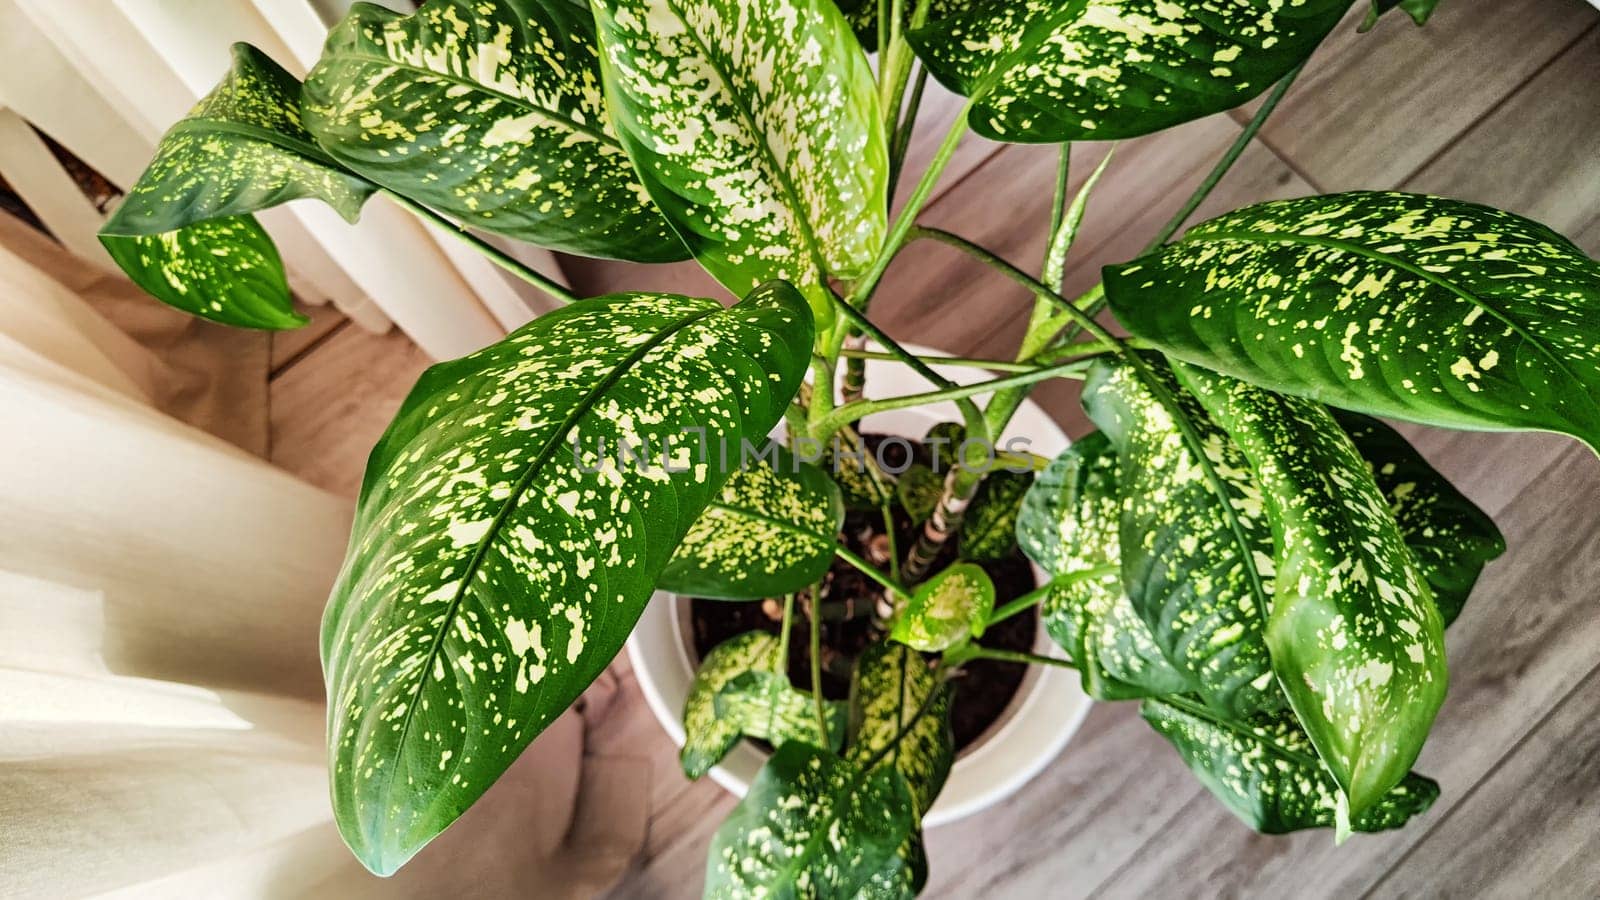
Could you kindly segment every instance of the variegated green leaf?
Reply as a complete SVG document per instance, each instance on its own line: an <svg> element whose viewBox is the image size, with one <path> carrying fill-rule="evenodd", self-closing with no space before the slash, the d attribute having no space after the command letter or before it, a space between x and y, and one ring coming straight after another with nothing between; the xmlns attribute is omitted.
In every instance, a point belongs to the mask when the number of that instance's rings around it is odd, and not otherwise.
<svg viewBox="0 0 1600 900"><path fill-rule="evenodd" d="M740 467L729 479L718 496L695 523L662 574L658 588L691 596L736 600L772 597L795 592L820 581L833 561L837 537L845 515L837 486L821 468L799 460L792 452L771 444L773 463L741 456Z"/></svg>
<svg viewBox="0 0 1600 900"><path fill-rule="evenodd" d="M1101 361L1091 370L1084 391L1085 408L1119 452L1119 485L1123 498L1120 543L1123 583L1132 605L1148 626L1167 659L1195 682L1206 703L1234 717L1282 706L1263 632L1272 570L1272 532L1246 459L1201 407L1180 389L1170 369L1154 356L1148 358L1148 379L1127 362Z"/></svg>
<svg viewBox="0 0 1600 900"><path fill-rule="evenodd" d="M900 503L914 524L922 524L931 516L939 501L944 481L927 466L920 464L913 464L900 475L896 484L896 492Z"/></svg>
<svg viewBox="0 0 1600 900"><path fill-rule="evenodd" d="M965 440L965 428L962 424L954 422L940 422L930 427L923 441L934 461L934 470L936 474L944 474L956 465L960 451Z"/></svg>
<svg viewBox="0 0 1600 900"><path fill-rule="evenodd" d="M216 87L162 137L155 157L103 228L101 234L127 236L161 234L208 219L245 215L297 198L321 198L349 221L355 221L362 205L376 187L335 163L302 125L299 83L259 49L243 43L233 45L233 66Z"/></svg>
<svg viewBox="0 0 1600 900"><path fill-rule="evenodd" d="M959 550L961 558L980 562L1004 559L1014 553L1016 548L1016 525L1021 503L1034 480L1031 474L996 468L987 474L965 515L960 536Z"/></svg>
<svg viewBox="0 0 1600 900"><path fill-rule="evenodd" d="M1376 804L1404 777L1418 755L1445 694L1447 678L1442 622L1429 589L1364 459L1324 406L1300 398L1284 397L1180 363L1180 378L1249 458L1270 518L1276 544L1274 594L1266 634L1274 668L1298 718L1320 756L1348 796L1351 821Z"/></svg>
<svg viewBox="0 0 1600 900"><path fill-rule="evenodd" d="M703 267L736 294L768 279L781 278L796 284L810 299L821 332L835 316L825 277L852 278L866 270L882 246L887 228L887 152L872 71L833 0L594 0L607 97L620 135L650 193Z"/></svg>
<svg viewBox="0 0 1600 900"><path fill-rule="evenodd" d="M162 137L154 159L99 232L110 255L134 282L163 302L198 316L242 328L285 329L305 325L306 319L294 311L281 261L271 239L250 214L296 198L318 197L352 222L374 186L339 167L319 148L301 123L298 82L258 49L242 43L233 46L233 66L214 90Z"/></svg>
<svg viewBox="0 0 1600 900"><path fill-rule="evenodd" d="M667 295L622 294L581 301L545 315L483 351L427 370L371 454L349 550L324 620L322 648L330 696L330 764L335 821L359 858L376 872L390 873L466 809L541 730L570 704L619 650L679 542L731 472L715 452L683 465L620 463L616 447L662 444L701 428L706 447L764 437L798 389L814 338L803 298L787 285L773 282L729 310L714 301Z"/></svg>
<svg viewBox="0 0 1600 900"><path fill-rule="evenodd" d="M789 741L798 741L836 751L842 746L848 722L848 706L837 701L824 700L822 705L828 733L820 734L817 718L817 707L812 695L795 689L783 672L749 671L737 675L721 688L714 699L714 709L718 719L736 724L743 735L766 741L779 748Z"/></svg>
<svg viewBox="0 0 1600 900"><path fill-rule="evenodd" d="M160 301L194 315L233 326L277 330L298 328L309 320L294 310L283 266L273 242L253 216L246 215L204 220L167 233L140 236L100 235L101 242L129 279Z"/></svg>
<svg viewBox="0 0 1600 900"><path fill-rule="evenodd" d="M1340 789L1321 764L1309 739L1289 712L1262 714L1243 721L1230 721L1181 696L1146 700L1141 707L1143 717L1155 730L1169 740L1200 781L1239 818L1258 832L1273 834L1336 826L1341 799ZM1411 772L1350 824L1355 831L1375 832L1399 828L1428 809L1439 795L1439 785L1431 779Z"/></svg>
<svg viewBox="0 0 1600 900"><path fill-rule="evenodd" d="M1202 223L1165 251L1107 271L1106 289L1119 321L1172 356L1269 388L1356 411L1450 427L1502 430L1533 429L1566 433L1600 449L1600 266L1556 232L1521 217L1470 203L1409 194L1357 192L1260 204Z"/></svg>
<svg viewBox="0 0 1600 900"><path fill-rule="evenodd" d="M1041 618L1052 639L1065 650L1080 670L1084 691L1099 700L1117 700L1196 690L1196 682L1170 665L1148 627L1133 608L1116 573L1095 577L1086 575L1118 564L1122 502L1117 479L1117 456L1103 432L1097 431L1074 443L1042 471L1024 499L1017 525L1018 542L1027 554L1058 579L1041 605Z"/></svg>
<svg viewBox="0 0 1600 900"><path fill-rule="evenodd" d="M583 4L564 0L431 0L407 17L368 3L357 3L330 34L322 58L308 76L304 91L306 124L332 156L373 181L476 227L564 251L647 262L683 259L688 253L644 191L613 129L600 86L593 22Z"/></svg>
<svg viewBox="0 0 1600 900"><path fill-rule="evenodd" d="M1370 0L1371 6L1367 15L1359 29L1364 32L1371 29L1379 17L1393 9L1398 8L1408 14L1417 26L1424 25L1434 12L1439 0Z"/></svg>
<svg viewBox="0 0 1600 900"><path fill-rule="evenodd" d="M715 706L717 696L724 686L742 674L753 671L773 673L781 672L778 637L765 631L751 631L733 637L717 645L701 661L685 703L682 718L685 730L685 742L680 752L680 765L691 780L700 778L722 759L740 739L742 732L741 723L719 717Z"/></svg>
<svg viewBox="0 0 1600 900"><path fill-rule="evenodd" d="M879 768L867 773L853 762L797 741L780 747L757 776L743 800L714 835L707 864L704 897L737 900L753 897L799 898L853 898L898 863L896 854L915 827L913 800L902 776L894 768Z"/></svg>
<svg viewBox="0 0 1600 900"><path fill-rule="evenodd" d="M925 815L944 786L954 759L954 740L949 717L951 686L941 683L921 654L900 644L884 642L870 646L858 659L852 679L850 709L852 742L846 757L863 765L876 759L878 765L899 769L909 786L918 819Z"/></svg>
<svg viewBox="0 0 1600 900"><path fill-rule="evenodd" d="M1333 411L1334 416L1371 467L1376 483L1384 495L1401 534L1433 592L1443 622L1447 627L1459 614L1485 564L1505 553L1505 540L1490 518L1427 463L1394 429L1376 419L1356 413Z"/></svg>
<svg viewBox="0 0 1600 900"><path fill-rule="evenodd" d="M966 0L907 36L927 67L944 85L973 100L970 119L975 132L999 141L1052 143L1073 140L1110 140L1138 136L1238 105L1262 92L1307 57L1347 10L1351 0L1300 0L1294 3L1244 2L1240 0Z"/></svg>
<svg viewBox="0 0 1600 900"><path fill-rule="evenodd" d="M936 574L918 586L891 623L891 639L926 653L942 651L980 635L994 604L995 597L993 583L983 569L971 563L957 563Z"/></svg>
<svg viewBox="0 0 1600 900"><path fill-rule="evenodd" d="M842 429L823 451L822 464L836 483L847 508L855 510L878 510L895 500L895 483L877 465L873 452L865 447L853 429Z"/></svg>
<svg viewBox="0 0 1600 900"><path fill-rule="evenodd" d="M850 708L852 741L846 757L864 766L887 767L900 771L910 791L917 825L897 852L898 862L875 879L869 897L915 897L927 879L927 865L919 825L943 788L954 760L954 738L949 717L952 694L951 686L940 681L920 654L899 644L885 642L871 646L858 658L852 679Z"/></svg>

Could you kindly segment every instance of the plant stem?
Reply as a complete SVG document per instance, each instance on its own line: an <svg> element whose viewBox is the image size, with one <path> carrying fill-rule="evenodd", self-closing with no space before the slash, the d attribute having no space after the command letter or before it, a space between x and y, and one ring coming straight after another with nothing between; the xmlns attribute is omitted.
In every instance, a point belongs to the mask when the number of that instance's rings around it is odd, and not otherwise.
<svg viewBox="0 0 1600 900"><path fill-rule="evenodd" d="M1276 84L1256 113L1183 206L1140 253L1141 257L1165 244L1204 201L1237 160L1265 123L1306 65L1303 60Z"/></svg>
<svg viewBox="0 0 1600 900"><path fill-rule="evenodd" d="M835 296L836 305L855 326L905 364L941 389L955 389L961 387L933 370L919 357L912 354L888 336L850 303ZM982 415L974 403L964 397L955 399L965 421L969 437L975 436L981 439L987 434ZM812 423L814 432L823 416L813 414ZM836 425L818 440L824 440L838 429Z"/></svg>
<svg viewBox="0 0 1600 900"><path fill-rule="evenodd" d="M1120 574L1120 565L1107 565L1068 573L1043 584L1033 590L994 610L986 621L986 627L991 626L1014 616L1040 603L1055 589L1082 581L1098 579Z"/></svg>
<svg viewBox="0 0 1600 900"><path fill-rule="evenodd" d="M896 219L877 258L864 276L857 280L847 305L862 309L876 289L891 261L905 243L917 217L926 203L966 130L971 101L963 106L900 214Z"/></svg>
<svg viewBox="0 0 1600 900"><path fill-rule="evenodd" d="M935 240L960 249L1038 295L1042 296L1060 308L1086 332L1102 342L1113 347L1116 352L1126 352L1122 340L1113 336L1083 310L1079 308L1071 301L996 254L960 236L941 229L918 226L911 228L911 234L914 239L928 239Z"/></svg>
<svg viewBox="0 0 1600 900"><path fill-rule="evenodd" d="M813 423L813 437L824 442L842 426L873 414L932 403L963 399L1009 387L1029 385L1056 377L1067 377L1088 367L1089 360L1075 359L1068 362L1047 366L1032 367L1029 371L991 380L949 387L927 392L890 398L862 400L842 405Z"/></svg>
<svg viewBox="0 0 1600 900"><path fill-rule="evenodd" d="M887 198L892 205L904 167L904 161L909 149L909 145L914 134L916 122L929 77L929 73L926 67L919 67L911 91L910 100L903 119L893 138L890 149L890 175L888 183Z"/></svg>
<svg viewBox="0 0 1600 900"><path fill-rule="evenodd" d="M824 741L828 740L829 731L821 681L821 621L820 594L822 586L820 582L812 587L809 620L809 641L810 671L813 697L819 735Z"/></svg>
<svg viewBox="0 0 1600 900"><path fill-rule="evenodd" d="M888 557L890 568L890 577L895 583L900 583L900 571L894 521L892 514L892 504L885 503L879 507L884 523Z"/></svg>
<svg viewBox="0 0 1600 900"><path fill-rule="evenodd" d="M429 208L393 192L385 191L386 195L407 210L437 226L505 270L538 288L551 297L563 303L576 302L579 298L567 288L540 273L496 247L470 233L461 225L448 219Z"/></svg>
<svg viewBox="0 0 1600 900"><path fill-rule="evenodd" d="M909 593L875 566L841 544L835 546L835 554L857 569L864 575L876 582L890 593L903 600L909 600Z"/></svg>
<svg viewBox="0 0 1600 900"><path fill-rule="evenodd" d="M790 641L790 633L792 625L792 618L795 594L785 594L784 599L778 658L780 671L786 671Z"/></svg>
<svg viewBox="0 0 1600 900"><path fill-rule="evenodd" d="M1006 372L1031 372L1038 368L1038 365L1025 362L959 357L918 357L923 363L932 366L950 366L970 368L978 368ZM900 361L900 357L885 352L845 347L840 354L846 358L887 361Z"/></svg>
<svg viewBox="0 0 1600 900"><path fill-rule="evenodd" d="M972 645L968 645L952 655L952 662L964 663L974 659L985 659L1026 664L1041 664L1076 670L1076 665L1069 660L1029 653Z"/></svg>

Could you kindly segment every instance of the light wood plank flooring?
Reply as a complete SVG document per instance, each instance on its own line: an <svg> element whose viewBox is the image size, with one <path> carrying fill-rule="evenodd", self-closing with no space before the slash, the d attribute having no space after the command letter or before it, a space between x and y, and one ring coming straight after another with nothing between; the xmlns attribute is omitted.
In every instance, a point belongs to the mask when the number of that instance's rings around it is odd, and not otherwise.
<svg viewBox="0 0 1600 900"><path fill-rule="evenodd" d="M1600 617L1593 606L1600 580L1600 461L1574 442L1543 435L1480 435L1407 428L1422 451L1497 519L1512 549L1488 570L1466 613L1450 633L1452 692L1418 768L1440 779L1445 793L1432 812L1401 833L1356 837L1338 849L1327 832L1268 839L1249 832L1213 801L1128 705L1099 705L1059 759L1025 790L985 814L929 832L930 897L1493 896L1600 896L1600 836L1592 810L1600 799ZM1354 34L1355 16L1333 36L1198 217L1257 200L1355 188L1403 188L1491 203L1540 219L1600 255L1600 14L1580 0L1446 0L1425 30L1393 15L1366 37ZM327 488L354 495L368 449L427 360L404 337L367 335L333 315L275 347L271 418L273 461ZM734 801L713 784L684 781L672 746L647 709L623 658L612 669L624 687L589 736L602 752L634 756L651 774L651 824L646 850L614 895L624 899L698 896L708 838ZM1184 199L1247 120L1250 107L1118 146L1068 268L1069 292L1092 286L1101 265L1130 258ZM1022 332L1029 301L1022 292L945 247L919 244L894 264L873 313L895 337L977 356L1009 356ZM971 137L964 142L925 215L1032 269L1041 255L1055 163L1053 148L1002 146ZM651 268L573 259L568 270L583 294L638 287L724 295L692 264ZM931 95L910 172L919 171L956 109L948 95ZM1035 396L1075 434L1086 428L1072 383L1060 383ZM1075 146L1072 179L1080 184L1108 146Z"/></svg>

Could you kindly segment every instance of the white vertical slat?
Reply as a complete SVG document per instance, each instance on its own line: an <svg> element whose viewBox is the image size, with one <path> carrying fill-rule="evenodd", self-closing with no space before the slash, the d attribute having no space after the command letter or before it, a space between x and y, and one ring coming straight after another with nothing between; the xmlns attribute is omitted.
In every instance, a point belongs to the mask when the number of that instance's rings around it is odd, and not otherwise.
<svg viewBox="0 0 1600 900"><path fill-rule="evenodd" d="M0 173L45 226L61 243L86 262L113 271L114 265L96 237L103 218L59 163L44 142L20 115L8 108L0 107Z"/></svg>

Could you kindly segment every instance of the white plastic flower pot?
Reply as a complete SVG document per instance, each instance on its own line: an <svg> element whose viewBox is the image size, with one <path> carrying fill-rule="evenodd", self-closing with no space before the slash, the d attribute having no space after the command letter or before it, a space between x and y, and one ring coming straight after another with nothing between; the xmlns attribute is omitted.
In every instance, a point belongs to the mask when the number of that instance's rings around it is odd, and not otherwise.
<svg viewBox="0 0 1600 900"><path fill-rule="evenodd" d="M940 796L924 819L924 827L933 827L967 817L1003 800L1027 782L1057 756L1086 716L1092 702L1081 690L1076 673L1062 668L1033 666L1003 715L982 736L962 751ZM697 664L690 636L689 599L660 591L651 600L626 646L640 687L657 719L680 747L684 741L682 714ZM1024 402L997 443L1003 447L1010 438L1026 439L1029 451L1051 459L1069 445L1065 434L1035 403ZM920 439L934 423L960 420L953 403L871 415L861 423L864 431ZM719 784L742 798L768 756L749 741L741 741L709 774ZM869 361L867 383L870 396L883 397L920 393L935 387L901 363ZM995 377L982 370L952 366L939 369L949 380L964 383ZM1036 637L1035 652L1057 652L1041 626ZM916 351L923 355L938 355L931 351Z"/></svg>

